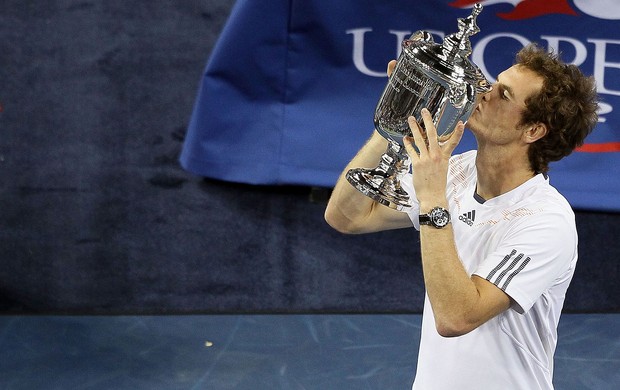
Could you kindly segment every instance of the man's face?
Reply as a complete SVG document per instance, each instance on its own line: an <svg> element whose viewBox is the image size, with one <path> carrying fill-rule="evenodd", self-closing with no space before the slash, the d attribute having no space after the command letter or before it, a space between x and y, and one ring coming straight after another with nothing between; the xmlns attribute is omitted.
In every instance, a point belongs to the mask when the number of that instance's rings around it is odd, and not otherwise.
<svg viewBox="0 0 620 390"><path fill-rule="evenodd" d="M523 66L515 65L500 74L492 90L482 96L478 105L468 120L467 125L476 136L479 141L483 141L500 144L504 144L520 140L522 132L518 127L525 109L525 100L530 96L540 91L543 83L542 77Z"/></svg>

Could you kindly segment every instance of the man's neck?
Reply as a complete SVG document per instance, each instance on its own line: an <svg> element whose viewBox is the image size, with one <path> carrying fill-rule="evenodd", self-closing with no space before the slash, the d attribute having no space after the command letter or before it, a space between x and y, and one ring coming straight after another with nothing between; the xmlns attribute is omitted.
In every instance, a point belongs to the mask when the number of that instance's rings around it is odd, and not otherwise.
<svg viewBox="0 0 620 390"><path fill-rule="evenodd" d="M512 153L510 150L478 150L476 161L477 175L477 194L484 199L488 200L508 192L516 188L536 175L532 170L526 153L522 150L516 150L512 149Z"/></svg>

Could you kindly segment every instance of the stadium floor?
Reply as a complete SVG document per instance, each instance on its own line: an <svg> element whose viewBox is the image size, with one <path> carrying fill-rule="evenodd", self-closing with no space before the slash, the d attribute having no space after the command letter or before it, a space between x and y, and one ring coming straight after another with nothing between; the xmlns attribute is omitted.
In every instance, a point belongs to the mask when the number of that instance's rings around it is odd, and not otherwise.
<svg viewBox="0 0 620 390"><path fill-rule="evenodd" d="M415 369L421 316L408 314L286 314L279 315L93 316L0 316L0 346L2 350L0 365L0 389L116 389L148 390L165 389L322 389L409 389ZM620 389L620 314L564 314L560 324L554 381L557 390L597 389Z"/></svg>

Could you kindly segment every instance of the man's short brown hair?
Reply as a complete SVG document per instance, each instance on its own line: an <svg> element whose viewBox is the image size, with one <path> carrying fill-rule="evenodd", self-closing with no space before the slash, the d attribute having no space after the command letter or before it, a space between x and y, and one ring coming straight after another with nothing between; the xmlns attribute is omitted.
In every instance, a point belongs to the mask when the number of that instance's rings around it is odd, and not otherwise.
<svg viewBox="0 0 620 390"><path fill-rule="evenodd" d="M585 76L577 66L563 63L556 54L547 52L535 44L530 44L518 52L515 63L533 71L542 77L544 81L540 92L526 99L526 108L523 114L521 125L525 126L537 123L541 123L547 126L547 135L530 145L529 154L529 159L533 170L538 173L544 173L548 171L550 162L559 160L568 155L577 147L582 145L587 135L591 133L597 122L598 97L594 78Z"/></svg>

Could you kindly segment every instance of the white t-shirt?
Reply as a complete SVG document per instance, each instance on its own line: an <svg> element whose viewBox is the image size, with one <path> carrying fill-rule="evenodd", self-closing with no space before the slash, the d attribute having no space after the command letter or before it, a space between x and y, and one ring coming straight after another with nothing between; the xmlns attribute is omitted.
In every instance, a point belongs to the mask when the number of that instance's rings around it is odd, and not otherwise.
<svg viewBox="0 0 620 390"><path fill-rule="evenodd" d="M512 191L484 202L475 194L476 184L475 150L451 157L448 179L447 195L458 255L468 273L477 275L488 280L507 293L514 302L512 307L466 335L453 338L444 338L437 333L428 296L425 301L417 371L413 390L467 390L552 389L553 357L557 341L557 327L567 289L574 272L577 259L577 235L573 211L567 201L553 188L541 173ZM415 227L419 230L419 208L417 204L408 213ZM409 175L401 183L415 201L415 195Z"/></svg>

